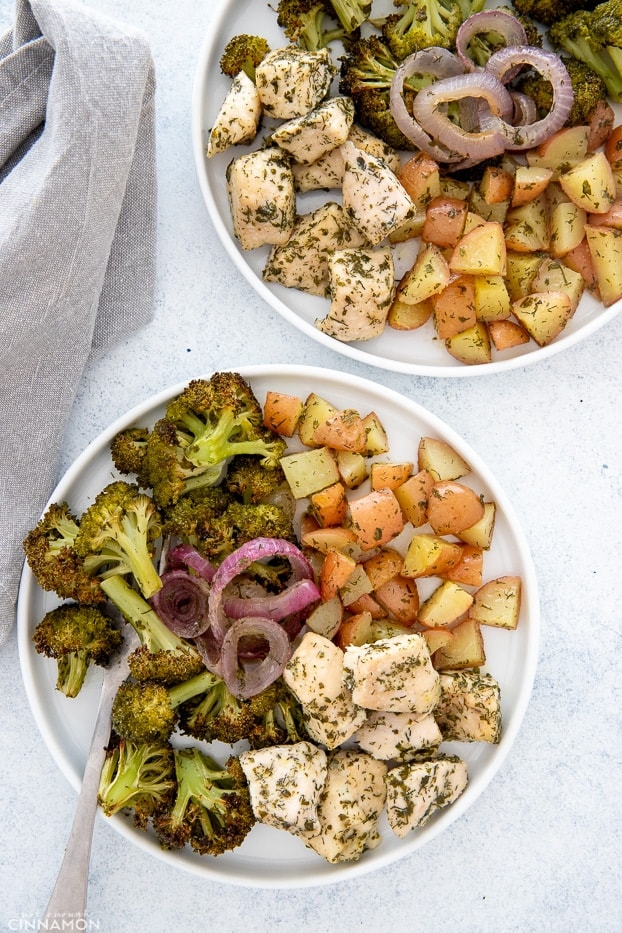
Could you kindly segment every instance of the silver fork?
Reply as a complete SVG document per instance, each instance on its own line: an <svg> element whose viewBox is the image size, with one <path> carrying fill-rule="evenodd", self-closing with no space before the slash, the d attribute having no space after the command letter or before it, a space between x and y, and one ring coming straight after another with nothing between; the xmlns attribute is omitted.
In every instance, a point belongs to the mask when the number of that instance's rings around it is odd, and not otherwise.
<svg viewBox="0 0 622 933"><path fill-rule="evenodd" d="M87 759L73 822L63 858L52 894L47 906L43 929L52 929L52 924L64 917L74 921L85 918L87 901L89 866L94 822L97 810L99 781L111 728L111 713L113 701L118 688L129 674L128 657L132 650L139 645L139 639L131 625L124 625L124 641L119 653L104 671L101 694L95 726Z"/></svg>

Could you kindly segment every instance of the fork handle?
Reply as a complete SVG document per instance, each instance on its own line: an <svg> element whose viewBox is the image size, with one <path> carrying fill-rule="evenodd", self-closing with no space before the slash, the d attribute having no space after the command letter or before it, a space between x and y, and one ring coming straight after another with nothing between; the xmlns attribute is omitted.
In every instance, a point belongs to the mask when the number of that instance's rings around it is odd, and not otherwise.
<svg viewBox="0 0 622 933"><path fill-rule="evenodd" d="M97 811L99 782L110 734L110 716L116 690L104 681L104 685L91 744L73 821L65 852L53 891L46 909L44 929L52 928L53 921L61 918L84 919L86 910L90 854L95 816Z"/></svg>

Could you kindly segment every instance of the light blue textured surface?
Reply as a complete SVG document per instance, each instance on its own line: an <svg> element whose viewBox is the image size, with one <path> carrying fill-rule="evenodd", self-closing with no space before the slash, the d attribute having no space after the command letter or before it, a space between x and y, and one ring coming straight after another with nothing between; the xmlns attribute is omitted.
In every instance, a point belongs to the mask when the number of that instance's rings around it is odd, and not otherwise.
<svg viewBox="0 0 622 933"><path fill-rule="evenodd" d="M542 604L542 646L534 692L520 735L500 773L467 814L424 849L384 870L325 889L274 891L223 887L169 867L129 843L100 820L96 826L92 856L88 928L110 933L209 931L331 931L505 933L608 933L622 929L620 808L621 613L619 592L622 513L620 381L621 318L569 351L539 365L488 378L437 381L376 370L334 354L295 331L258 298L235 269L213 232L196 182L191 152L190 101L196 59L219 0L89 0L90 5L143 27L150 37L158 78L159 265L156 322L87 367L65 442L61 473L103 428L133 405L168 385L216 368L262 363L297 362L340 369L382 382L424 405L458 431L481 455L504 488L521 519L538 569ZM36 930L58 870L74 809L75 794L53 762L34 723L20 677L15 635L0 650L0 717L2 736L0 763L0 930ZM12 0L0 0L1 31L12 22Z"/></svg>

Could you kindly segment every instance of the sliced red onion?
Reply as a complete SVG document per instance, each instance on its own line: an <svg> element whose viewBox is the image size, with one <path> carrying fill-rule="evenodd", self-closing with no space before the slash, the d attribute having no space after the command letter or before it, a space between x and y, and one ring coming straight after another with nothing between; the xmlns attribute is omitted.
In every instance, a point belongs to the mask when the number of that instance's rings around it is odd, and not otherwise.
<svg viewBox="0 0 622 933"><path fill-rule="evenodd" d="M289 561L292 569L292 577L290 585L302 579L313 579L313 570L309 562L296 545L284 539L270 538L258 538L241 546L225 558L217 569L212 581L209 603L209 624L217 641L222 641L228 626L228 622L223 605L223 591L227 585L254 562L273 557L283 557Z"/></svg>
<svg viewBox="0 0 622 933"><path fill-rule="evenodd" d="M166 570L185 568L191 569L208 582L211 582L216 569L214 565L194 548L186 544L178 544L168 552L166 562Z"/></svg>
<svg viewBox="0 0 622 933"><path fill-rule="evenodd" d="M225 634L221 647L221 675L228 689L233 695L243 699L252 697L260 693L281 675L291 655L291 642L279 623L269 619L246 617L234 621ZM267 650L261 660L253 660L245 664L240 655L241 644L245 638L255 639L260 638L267 642Z"/></svg>
<svg viewBox="0 0 622 933"><path fill-rule="evenodd" d="M520 151L533 148L563 127L568 117L574 101L574 95L569 74L564 64L558 56L546 50L530 46L514 46L501 49L493 54L487 63L486 71L502 82L509 80L516 66L530 66L551 83L553 90L553 103L547 116L528 125L515 126L494 115L481 124L490 130L495 130L503 134L506 140L506 148L511 151Z"/></svg>
<svg viewBox="0 0 622 933"><path fill-rule="evenodd" d="M461 74L463 70L461 63L453 53L439 47L431 47L414 53L403 61L393 77L390 90L390 108L394 119L401 132L419 149L425 152L439 162L455 162L462 157L437 145L415 118L408 111L404 98L404 84L406 79L416 74L428 75L438 80Z"/></svg>
<svg viewBox="0 0 622 933"><path fill-rule="evenodd" d="M211 629L209 628L203 633L194 639L195 645L207 669L218 676L222 677L221 648L221 642L217 641Z"/></svg>
<svg viewBox="0 0 622 933"><path fill-rule="evenodd" d="M523 46L527 44L527 37L524 27L512 14L501 10L491 10L475 13L470 16L461 24L456 36L456 54L465 71L476 71L482 69L468 56L468 48L472 39L479 34L493 32L500 36L505 46L519 45Z"/></svg>
<svg viewBox="0 0 622 933"><path fill-rule="evenodd" d="M285 590L278 594L260 595L247 597L235 596L225 598L223 602L223 608L226 615L232 619L241 618L246 616L261 617L279 621L294 613L298 613L315 603L321 598L319 589L313 580L306 578L292 584Z"/></svg>
<svg viewBox="0 0 622 933"><path fill-rule="evenodd" d="M485 109L498 118L509 118L513 112L513 104L510 94L501 81L486 71L459 74L440 81L418 92L413 105L413 115L421 126L450 150L457 153L462 157L485 159L502 153L506 147L506 140L502 132L496 127L483 130L481 126L475 131L466 129L451 121L443 109L446 104L464 99L482 99L489 106Z"/></svg>
<svg viewBox="0 0 622 933"><path fill-rule="evenodd" d="M149 601L166 626L180 637L193 638L203 633L209 625L208 605L209 593L209 584L202 578L181 569L167 571L162 577L162 586Z"/></svg>
<svg viewBox="0 0 622 933"><path fill-rule="evenodd" d="M515 126L533 124L537 119L537 111L535 101L528 95L517 91L511 90L510 92L514 106L514 112L512 122Z"/></svg>

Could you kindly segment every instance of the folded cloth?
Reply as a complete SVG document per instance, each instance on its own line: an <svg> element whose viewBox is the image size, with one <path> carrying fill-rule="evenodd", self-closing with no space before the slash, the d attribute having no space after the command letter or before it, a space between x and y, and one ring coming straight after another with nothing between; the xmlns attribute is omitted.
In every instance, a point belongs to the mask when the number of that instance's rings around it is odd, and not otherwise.
<svg viewBox="0 0 622 933"><path fill-rule="evenodd" d="M90 354L99 353L151 319L154 301L155 263L156 183L154 111L155 75L148 41L139 31L111 20L70 0L16 0L14 28L0 38L0 438L0 643L12 626L23 559L22 541L43 510L55 483L64 431L80 378Z"/></svg>

